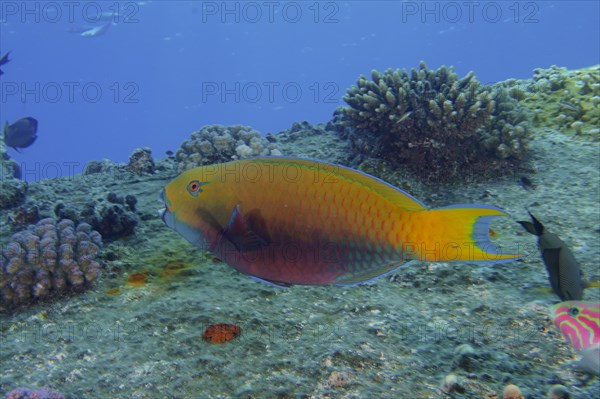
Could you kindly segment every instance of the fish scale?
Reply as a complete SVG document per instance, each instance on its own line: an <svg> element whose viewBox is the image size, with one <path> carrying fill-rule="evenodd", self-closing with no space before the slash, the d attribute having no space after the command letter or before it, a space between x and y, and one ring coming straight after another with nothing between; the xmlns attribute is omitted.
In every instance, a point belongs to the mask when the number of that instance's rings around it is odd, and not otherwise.
<svg viewBox="0 0 600 399"><path fill-rule="evenodd" d="M413 258L438 261L458 260L467 261L506 261L518 258L519 254L499 254L487 240L489 217L506 215L500 209L483 205L466 205L453 208L430 210L410 195L376 178L345 167L305 159L275 157L271 158L254 158L192 169L181 174L166 186L163 195L166 207L161 213L164 221L191 242L212 251L225 262L245 274L276 284L335 284L346 285L360 283L392 271ZM468 251L458 252L465 243L473 247Z"/></svg>

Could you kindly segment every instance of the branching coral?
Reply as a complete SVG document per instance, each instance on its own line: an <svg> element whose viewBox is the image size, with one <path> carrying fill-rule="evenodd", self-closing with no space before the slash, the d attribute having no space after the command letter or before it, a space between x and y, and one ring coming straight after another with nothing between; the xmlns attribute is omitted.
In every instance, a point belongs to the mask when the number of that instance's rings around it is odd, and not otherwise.
<svg viewBox="0 0 600 399"><path fill-rule="evenodd" d="M494 162L493 156L505 161L516 157L517 152L497 150L508 133L497 126L496 132L483 136L480 129L491 127L492 120L506 115L506 107L514 106L515 100L507 96L498 96L492 90L480 84L471 71L461 80L453 70L444 66L436 70L430 70L422 61L419 68L410 71L389 69L383 73L372 71L372 81L361 75L356 86L351 87L344 98L350 107L341 108L342 124L352 127L355 131L350 137L356 152L383 158L411 169L421 175L436 180L452 179L467 172L489 169L489 165L497 165L499 170L504 168L507 162ZM522 153L523 136L517 134L509 148L518 148L518 153Z"/></svg>

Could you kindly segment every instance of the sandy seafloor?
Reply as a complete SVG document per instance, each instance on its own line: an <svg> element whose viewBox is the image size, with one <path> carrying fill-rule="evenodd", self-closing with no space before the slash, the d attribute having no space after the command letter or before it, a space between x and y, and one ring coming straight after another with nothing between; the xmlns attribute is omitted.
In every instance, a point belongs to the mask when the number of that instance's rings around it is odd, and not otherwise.
<svg viewBox="0 0 600 399"><path fill-rule="evenodd" d="M528 255L523 261L497 265L425 263L415 262L394 274L363 285L350 287L294 287L284 289L268 286L242 275L187 242L164 225L157 215L157 193L175 175L167 160L160 161L168 170L144 177L122 174L78 176L30 184L28 196L37 199L42 214L51 215L54 201L76 201L105 197L108 192L137 196L140 221L134 236L105 246L104 253L112 252L117 259L107 262L102 279L88 292L1 316L0 397L16 387L50 387L70 398L445 398L439 387L446 374L457 374L465 391L453 398L498 398L507 383L519 385L526 398L545 398L550 385L560 383L567 386L573 398L592 398L600 396L600 379L573 371L575 354L552 324L547 308L559 299L549 291L546 271L535 246L535 237L526 233L514 220L528 220L527 208L571 246L587 277L600 277L599 145L539 129L530 145L533 171L525 173L536 185L528 190L520 184L520 174L492 181L442 187L419 184L405 176L386 173L388 181L410 187L413 194L431 207L462 203L483 203L504 207L514 218L493 224L503 248L524 247ZM346 149L336 136L307 134L279 138L285 154L337 161ZM222 345L207 344L200 337L207 323L238 323L244 332L240 338ZM132 272L148 272L148 284L134 288L124 283ZM600 289L586 289L586 300L600 300ZM164 273L168 261L183 267L178 273ZM3 225L0 239L5 243L11 232ZM116 287L121 293L108 294Z"/></svg>

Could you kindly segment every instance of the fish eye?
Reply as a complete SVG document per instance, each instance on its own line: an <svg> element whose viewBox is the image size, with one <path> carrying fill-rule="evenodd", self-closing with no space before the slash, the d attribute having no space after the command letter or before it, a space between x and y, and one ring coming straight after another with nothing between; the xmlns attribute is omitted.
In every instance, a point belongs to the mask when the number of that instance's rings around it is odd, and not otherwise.
<svg viewBox="0 0 600 399"><path fill-rule="evenodd" d="M573 307L568 310L568 314L571 316L577 316L579 313L579 309L575 307Z"/></svg>
<svg viewBox="0 0 600 399"><path fill-rule="evenodd" d="M201 187L202 183L197 180L194 180L187 184L187 191L193 196L197 196L199 192L202 192Z"/></svg>

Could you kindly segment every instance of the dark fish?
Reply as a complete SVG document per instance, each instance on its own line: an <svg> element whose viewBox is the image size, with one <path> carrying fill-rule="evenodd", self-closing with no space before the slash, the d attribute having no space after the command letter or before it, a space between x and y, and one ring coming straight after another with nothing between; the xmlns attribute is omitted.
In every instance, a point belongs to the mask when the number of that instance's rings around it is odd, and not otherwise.
<svg viewBox="0 0 600 399"><path fill-rule="evenodd" d="M10 53L10 51L0 57L0 66L5 64L9 62L10 61L8 57ZM2 75L4 73L0 68L0 75Z"/></svg>
<svg viewBox="0 0 600 399"><path fill-rule="evenodd" d="M25 148L30 146L37 138L36 132L37 134L38 121L31 117L26 117L18 120L10 125L6 121L4 128L4 141L6 145L13 148L19 152L19 148Z"/></svg>
<svg viewBox="0 0 600 399"><path fill-rule="evenodd" d="M583 297L583 290L585 286L579 264L571 251L563 241L555 234L546 232L544 226L529 212L532 222L526 221L517 221L530 233L538 236L538 246L549 276L550 285L554 293L563 301L572 300L581 300Z"/></svg>

